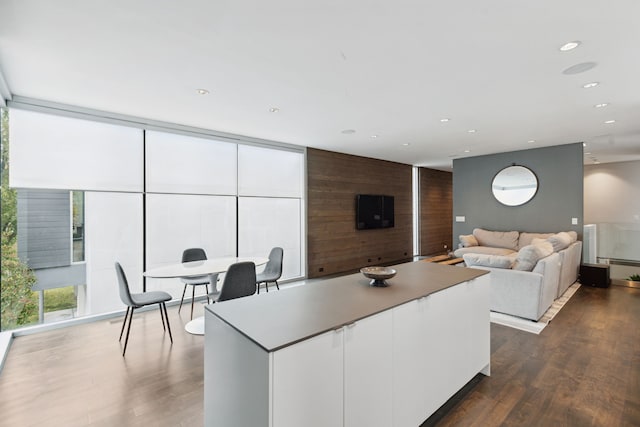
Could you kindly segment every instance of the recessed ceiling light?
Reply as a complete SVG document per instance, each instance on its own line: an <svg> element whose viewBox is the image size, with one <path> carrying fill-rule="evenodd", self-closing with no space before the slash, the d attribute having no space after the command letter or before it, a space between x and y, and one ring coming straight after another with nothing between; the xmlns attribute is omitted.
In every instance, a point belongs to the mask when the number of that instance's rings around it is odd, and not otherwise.
<svg viewBox="0 0 640 427"><path fill-rule="evenodd" d="M210 93L209 90L205 89L200 88L202 89L197 89L197 93L201 95L206 95Z"/></svg>
<svg viewBox="0 0 640 427"><path fill-rule="evenodd" d="M470 129L466 132L471 133L475 133L478 131L475 129Z"/></svg>
<svg viewBox="0 0 640 427"><path fill-rule="evenodd" d="M600 104L595 104L594 107L597 108L601 108L605 107L609 105L608 103L598 103Z"/></svg>
<svg viewBox="0 0 640 427"><path fill-rule="evenodd" d="M280 111L280 109L276 107L272 107L268 110L272 113L276 113Z"/></svg>
<svg viewBox="0 0 640 427"><path fill-rule="evenodd" d="M564 51L563 52L572 50L578 47L581 43L580 41L574 41L566 43L559 48L560 51Z"/></svg>
<svg viewBox="0 0 640 427"><path fill-rule="evenodd" d="M440 121L441 122L443 123L448 122L452 119L449 118L441 118Z"/></svg>
<svg viewBox="0 0 640 427"><path fill-rule="evenodd" d="M584 84L582 87L586 89L595 87L599 85L599 82L591 82Z"/></svg>
<svg viewBox="0 0 640 427"><path fill-rule="evenodd" d="M375 139L379 136L377 135L373 134L375 135L371 135L372 140L373 139Z"/></svg>
<svg viewBox="0 0 640 427"><path fill-rule="evenodd" d="M342 134L354 134L356 131L352 129L346 129L341 131Z"/></svg>
<svg viewBox="0 0 640 427"><path fill-rule="evenodd" d="M564 70L562 73L566 75L572 75L582 73L592 69L596 67L597 66L597 62L583 62L585 63L580 63L572 66Z"/></svg>
<svg viewBox="0 0 640 427"><path fill-rule="evenodd" d="M468 153L472 150L467 149L466 150L465 148L464 153Z"/></svg>
<svg viewBox="0 0 640 427"><path fill-rule="evenodd" d="M526 142L530 143L534 143L536 141L534 140L529 140Z"/></svg>
<svg viewBox="0 0 640 427"><path fill-rule="evenodd" d="M410 143L404 143L401 145L406 146L410 146Z"/></svg>
<svg viewBox="0 0 640 427"><path fill-rule="evenodd" d="M608 120L603 123L607 124L612 124L616 122L616 120Z"/></svg>

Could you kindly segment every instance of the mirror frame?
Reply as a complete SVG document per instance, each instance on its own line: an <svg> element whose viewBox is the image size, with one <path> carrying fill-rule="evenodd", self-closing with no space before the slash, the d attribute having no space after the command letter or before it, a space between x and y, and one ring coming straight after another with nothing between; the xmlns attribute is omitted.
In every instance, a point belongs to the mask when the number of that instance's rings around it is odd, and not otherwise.
<svg viewBox="0 0 640 427"><path fill-rule="evenodd" d="M492 181L491 186L492 194L497 201L503 205L512 207L521 206L532 200L536 195L539 188L539 181L535 173L527 167L520 165L513 164L498 171ZM506 189L498 190L495 188L496 182L500 175L508 171L512 171L516 169L520 170L528 175L527 178L532 179L535 186L535 188L532 193L528 186L519 190L527 190L526 192L513 200L503 197L503 194L499 191L503 191Z"/></svg>

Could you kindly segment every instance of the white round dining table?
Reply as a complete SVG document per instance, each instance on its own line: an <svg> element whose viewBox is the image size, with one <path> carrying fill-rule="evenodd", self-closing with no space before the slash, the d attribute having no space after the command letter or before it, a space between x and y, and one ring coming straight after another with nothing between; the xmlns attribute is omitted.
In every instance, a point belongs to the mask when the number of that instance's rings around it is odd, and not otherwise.
<svg viewBox="0 0 640 427"><path fill-rule="evenodd" d="M144 277L155 278L171 278L188 277L217 274L226 272L230 265L240 262L252 262L257 266L266 264L269 259L265 257L219 257L205 260L171 264L151 269L143 273ZM185 325L185 331L191 334L198 335L204 335L204 315L192 320Z"/></svg>

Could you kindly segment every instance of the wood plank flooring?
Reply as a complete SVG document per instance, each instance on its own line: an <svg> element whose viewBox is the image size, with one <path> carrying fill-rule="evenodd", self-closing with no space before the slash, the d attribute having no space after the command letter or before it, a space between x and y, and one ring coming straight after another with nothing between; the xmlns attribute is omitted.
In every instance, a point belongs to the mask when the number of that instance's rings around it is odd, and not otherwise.
<svg viewBox="0 0 640 427"><path fill-rule="evenodd" d="M203 426L203 338L184 333L184 325L189 319L188 309L179 316L174 306L169 311L174 339L173 346L164 333L157 310L135 314L126 358L122 357L118 338L122 317L114 319L16 338L0 375L0 426ZM582 287L539 336L498 325L491 325L492 376L479 378L467 388L458 403L450 404L423 425L455 426L640 426L640 290L615 286L608 289ZM203 305L197 303L195 316L202 313Z"/></svg>

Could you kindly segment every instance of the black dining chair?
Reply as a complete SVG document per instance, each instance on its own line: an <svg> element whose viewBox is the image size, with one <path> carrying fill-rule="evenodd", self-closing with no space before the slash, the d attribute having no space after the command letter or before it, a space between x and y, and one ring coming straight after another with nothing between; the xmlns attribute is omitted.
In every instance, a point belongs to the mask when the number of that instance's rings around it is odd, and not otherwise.
<svg viewBox="0 0 640 427"><path fill-rule="evenodd" d="M256 280L257 294L260 290L260 284L264 282L266 291L268 292L268 283L275 283L278 290L279 290L278 280L282 276L283 262L283 249L280 247L273 247L269 255L269 260L266 265L263 272L257 274Z"/></svg>
<svg viewBox="0 0 640 427"><path fill-rule="evenodd" d="M121 330L119 341L121 341L124 330L128 319L128 326L122 354L124 358L127 347L133 314L134 310L148 305L157 304L159 305L163 328L166 332L168 330L171 343L173 343L171 331L165 302L172 299L171 295L163 291L154 291L139 293L131 293L125 273L120 264L116 261L115 267L118 280L120 297L122 301L127 307L127 309Z"/></svg>
<svg viewBox="0 0 640 427"><path fill-rule="evenodd" d="M212 294L208 295L213 299L213 302L220 302L252 295L256 293L256 268L254 262L241 262L230 265L225 275L221 291L217 294Z"/></svg>
<svg viewBox="0 0 640 427"><path fill-rule="evenodd" d="M209 284L211 284L213 288L212 294L216 294L216 286L218 278L218 274L213 274L209 275L205 275L193 277L180 277L181 281L184 283L184 287L178 311L180 314L187 286L192 286L191 312L190 317L191 321L193 319L193 315L195 296L195 290L197 286L205 285L206 294L209 295ZM182 260L183 263L187 262L196 261L207 260L206 252L201 248L190 248L183 251Z"/></svg>

